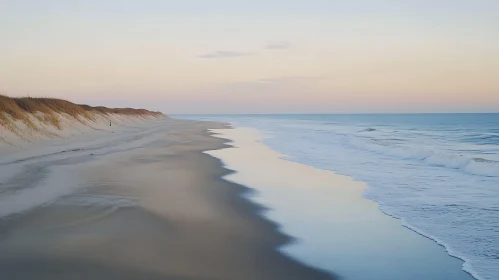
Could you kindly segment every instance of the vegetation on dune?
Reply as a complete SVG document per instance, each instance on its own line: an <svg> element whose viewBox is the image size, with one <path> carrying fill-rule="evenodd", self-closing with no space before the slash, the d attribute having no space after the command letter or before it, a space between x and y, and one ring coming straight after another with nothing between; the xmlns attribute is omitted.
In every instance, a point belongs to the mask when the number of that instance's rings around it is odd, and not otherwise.
<svg viewBox="0 0 499 280"><path fill-rule="evenodd" d="M12 98L4 95L0 95L0 126L13 130L11 119L21 121L30 128L36 130L37 128L32 119L32 117L36 118L44 123L53 125L59 129L61 129L59 114L66 114L74 118L80 122L82 119L93 120L93 114L109 115L107 114L118 114L122 115L146 117L152 116L157 117L164 116L159 112L154 112L143 109L125 108L109 108L101 106L97 107L75 104L66 100L51 98L34 98L30 97Z"/></svg>

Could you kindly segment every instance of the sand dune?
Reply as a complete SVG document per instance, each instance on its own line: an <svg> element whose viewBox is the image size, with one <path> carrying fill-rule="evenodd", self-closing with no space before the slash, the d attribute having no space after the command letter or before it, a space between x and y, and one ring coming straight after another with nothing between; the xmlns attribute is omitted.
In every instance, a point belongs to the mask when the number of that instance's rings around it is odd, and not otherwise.
<svg viewBox="0 0 499 280"><path fill-rule="evenodd" d="M99 131L113 131L124 126L132 126L160 119L167 117L159 112L153 112L142 109L94 107L86 105L80 105L64 100L49 98L12 98L0 95L0 157L2 154L1 148L5 150L7 146L16 147L23 147L30 143L54 139L69 138L78 135Z"/></svg>

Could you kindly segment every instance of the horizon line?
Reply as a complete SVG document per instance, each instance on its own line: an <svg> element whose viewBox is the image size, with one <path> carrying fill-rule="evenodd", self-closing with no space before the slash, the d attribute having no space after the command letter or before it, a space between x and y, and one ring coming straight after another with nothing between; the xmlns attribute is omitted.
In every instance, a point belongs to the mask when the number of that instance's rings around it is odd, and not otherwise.
<svg viewBox="0 0 499 280"><path fill-rule="evenodd" d="M175 113L171 114L165 113L168 115L227 115L433 115L437 114L442 115L449 114L447 115L454 114L499 114L499 111L495 112L432 112L410 113L388 113L390 112L384 113L326 113Z"/></svg>

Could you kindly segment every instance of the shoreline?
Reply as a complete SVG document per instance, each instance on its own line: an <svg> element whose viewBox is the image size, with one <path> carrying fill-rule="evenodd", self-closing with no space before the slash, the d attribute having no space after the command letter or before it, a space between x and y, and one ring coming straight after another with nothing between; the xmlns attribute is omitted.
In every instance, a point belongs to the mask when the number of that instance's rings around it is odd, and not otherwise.
<svg viewBox="0 0 499 280"><path fill-rule="evenodd" d="M457 253L454 252L452 248L448 247L448 245L432 235L427 233L424 231L414 226L409 223L404 219L397 216L384 211L383 211L381 207L378 209L384 214L401 222L401 226L433 242L445 250L449 257L454 258L462 262L462 270L468 274L474 279L478 280L482 280L472 268L471 269L468 263L470 260L463 256L461 256ZM366 198L364 198L370 200L372 199ZM376 200L375 202L379 204Z"/></svg>
<svg viewBox="0 0 499 280"><path fill-rule="evenodd" d="M402 221L394 218L382 212L374 201L364 198L363 194L367 186L348 177L287 160L280 154L258 141L264 138L254 130L239 127L231 130L212 130L219 137L233 141L234 146L231 151L218 150L209 153L223 160L227 167L239 172L226 177L227 180L255 188L259 194L248 198L269 206L272 210L266 213L266 217L281 224L283 231L298 238L298 242L282 248L284 252L306 263L328 270L333 270L341 276L350 279L403 279L415 279L433 277L437 279L474 279L462 266L462 260L448 254L445 248L429 238L405 227ZM327 172L332 179L323 178L325 182L330 182L327 191L323 191L316 187L306 190L294 183L305 179L295 176L301 172L309 181L302 181L302 185L314 186L321 183L310 183L312 178L322 176L320 172ZM388 261L378 261L367 258L364 262L362 257L352 258L350 262L333 261L339 258L343 258L356 249L359 254L371 254ZM323 208L316 211L306 209L312 217L294 218L303 214L286 206L301 203L302 207L311 207L310 201L316 204L312 207ZM322 196L341 196L345 199L350 199L351 205L345 204L337 208L330 206L343 201L331 199L322 201L323 197L308 195L312 192L322 192ZM332 216L337 220L343 220L333 211L346 211L349 215L342 224L335 221L328 221ZM301 229L305 227L317 231L330 236L313 235ZM348 179L351 183L343 182L345 188L334 190L339 181ZM341 243L335 243L334 239L339 239L352 246L343 248ZM400 270L397 272L385 272L382 268L390 265L392 270ZM323 252L328 247L339 252ZM364 248L358 248L356 241L364 244ZM320 224L326 221L332 224L328 227ZM350 240L347 234L352 234L358 237ZM416 256L408 256L404 251L411 252ZM273 163L274 167L266 163L258 164L264 161ZM356 270L371 271L358 274ZM385 235L391 236L393 240L386 240ZM270 177L267 181L260 179L260 177ZM353 193L347 188L358 189ZM246 162L237 160L246 157ZM386 230L378 230L381 225ZM370 264L378 262L378 266ZM291 196L298 196L297 200ZM265 164L266 168L260 167Z"/></svg>
<svg viewBox="0 0 499 280"><path fill-rule="evenodd" d="M222 139L213 136L206 129L224 128L223 124L178 120L166 120L157 129L130 133L130 139L139 138L133 146L127 138L120 141L100 141L99 147L29 158L13 164L17 168L22 166L28 181L14 186L11 175L2 176L2 189L18 192L29 186L44 193L43 181L47 178L59 179L58 186L75 184L75 188L24 211L0 220L0 276L11 279L86 279L322 279L335 279L331 274L301 263L281 253L279 248L293 239L280 232L278 224L261 216L265 208L245 198L250 188L222 179L234 172L223 166L220 160L204 153L204 151L228 147ZM65 168L70 168L79 175L71 182L51 172L50 168L61 171ZM39 178L37 172L43 172L44 176ZM4 199L6 193L0 192Z"/></svg>

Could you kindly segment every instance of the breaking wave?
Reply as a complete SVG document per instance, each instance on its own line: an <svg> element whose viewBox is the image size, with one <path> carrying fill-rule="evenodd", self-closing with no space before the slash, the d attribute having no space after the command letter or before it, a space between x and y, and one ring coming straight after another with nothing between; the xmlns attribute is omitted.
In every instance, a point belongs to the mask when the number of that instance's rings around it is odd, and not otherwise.
<svg viewBox="0 0 499 280"><path fill-rule="evenodd" d="M464 155L436 151L430 148L412 147L398 146L389 144L385 144L381 141L357 139L352 139L351 144L356 147L373 152L375 152L397 157L404 159L411 159L423 161L428 164L461 170L470 174L484 176L499 177L499 162L480 158L474 158Z"/></svg>

